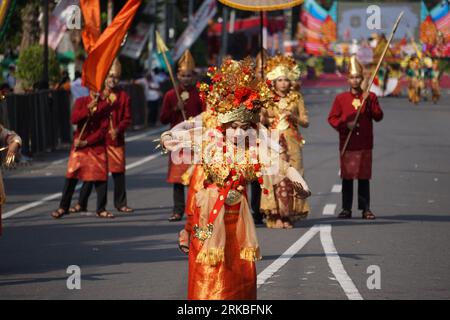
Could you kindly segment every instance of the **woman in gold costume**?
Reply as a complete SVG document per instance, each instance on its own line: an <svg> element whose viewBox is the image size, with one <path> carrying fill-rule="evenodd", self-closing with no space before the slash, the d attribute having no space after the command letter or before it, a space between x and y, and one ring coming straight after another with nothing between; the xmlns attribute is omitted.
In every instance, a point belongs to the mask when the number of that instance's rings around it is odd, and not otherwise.
<svg viewBox="0 0 450 320"><path fill-rule="evenodd" d="M298 80L300 74L298 66L293 58L281 55L277 55L268 60L266 68L266 76L269 81L272 90L274 94L274 103L270 104L262 113L262 123L268 128L272 130L278 130L279 134L279 143L282 149L282 158L303 175L304 172L302 151L304 140L299 131L299 126L305 128L309 127L309 120L303 97L301 93L293 88L293 83ZM292 228L294 221L307 215L309 211L309 206L306 201L295 197L293 185L288 179L283 179L280 183L275 184L270 181L265 181L265 187L271 191L267 194L263 194L261 198L261 211L265 214L267 227L272 228Z"/></svg>
<svg viewBox="0 0 450 320"><path fill-rule="evenodd" d="M194 209L189 213L185 228L180 234L180 245L189 256L188 299L201 300L207 299L234 300L256 299L256 278L255 261L261 258L255 227L248 205L246 187L249 181L258 180L262 185L268 177L275 182L287 176L294 183L297 196L304 198L310 195L309 189L299 172L279 157L280 149L277 142L271 139L268 132L259 122L261 109L271 98L271 93L266 84L255 79L254 68L250 59L241 61L225 60L220 68L210 68L208 75L212 81L211 85L199 84L201 97L206 101L207 111L193 119L183 122L161 136L161 145L171 151L171 156L175 158L180 150L188 148L194 151L194 162L198 164L192 178L196 187L189 190L195 193L195 204L187 207ZM263 193L270 192L264 188ZM198 182L203 180L202 186Z"/></svg>

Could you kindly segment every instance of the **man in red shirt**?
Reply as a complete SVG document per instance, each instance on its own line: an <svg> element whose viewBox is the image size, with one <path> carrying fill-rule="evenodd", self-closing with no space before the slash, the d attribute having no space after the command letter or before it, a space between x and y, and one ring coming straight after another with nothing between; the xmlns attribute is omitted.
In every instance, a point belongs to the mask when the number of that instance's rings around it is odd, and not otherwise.
<svg viewBox="0 0 450 320"><path fill-rule="evenodd" d="M109 218L113 216L106 210L107 188L107 167L106 150L104 141L108 128L108 121L111 110L114 106L114 100L117 98L112 94L107 97L101 97L93 93L90 96L78 98L75 102L71 117L71 123L77 125L67 167L66 178L61 201L58 209L51 213L53 218L57 219L68 213L72 197L78 180L88 181L95 184L97 195L97 216L104 218Z"/></svg>
<svg viewBox="0 0 450 320"><path fill-rule="evenodd" d="M370 210L370 187L369 180L371 179L372 167L373 131L373 121L381 121L383 117L383 112L374 93L363 93L361 86L363 79L363 68L355 56L352 56L349 67L348 80L350 87L349 91L337 95L328 117L328 121L331 126L338 131L339 135L340 145L339 150L342 151L344 145L349 132L353 127L353 132L348 144L346 151L340 158L340 164L342 183L342 211L338 217L341 218L351 218L352 214L353 190L353 180L358 178L358 207L362 212L362 218L372 220L376 217ZM354 122L358 109L362 107L358 122ZM362 99L367 96L367 101L361 106Z"/></svg>
<svg viewBox="0 0 450 320"><path fill-rule="evenodd" d="M117 98L114 104L114 107L108 118L108 131L105 137L106 148L107 154L108 172L111 172L114 182L114 206L120 212L130 213L134 210L127 206L126 190L125 183L125 142L124 131L128 128L132 121L131 112L130 99L127 93L118 86L121 74L121 66L119 60L115 59L108 75L105 81L105 88L104 95L108 95L112 92ZM92 182L84 182L80 192L79 203L74 207L69 209L73 213L87 210L88 200L93 186Z"/></svg>
<svg viewBox="0 0 450 320"><path fill-rule="evenodd" d="M170 129L184 120L183 113L187 119L194 117L202 112L202 103L200 99L199 94L194 84L194 75L195 63L193 58L188 49L181 58L178 64L178 71L177 76L179 83L177 90L182 101L178 101L175 88L170 90L165 94L162 108L160 116L160 120L162 124L170 124ZM185 206L184 186L181 179L182 175L189 168L190 164L183 163L175 164L169 155L169 168L167 178L167 182L173 184L173 197L174 205L173 212L169 220L171 222L181 220L184 214Z"/></svg>

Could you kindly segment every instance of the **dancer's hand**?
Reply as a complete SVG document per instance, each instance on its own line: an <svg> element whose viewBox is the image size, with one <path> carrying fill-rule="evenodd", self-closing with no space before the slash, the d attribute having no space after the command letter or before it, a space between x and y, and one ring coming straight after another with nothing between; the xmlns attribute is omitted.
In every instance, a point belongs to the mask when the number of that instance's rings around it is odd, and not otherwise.
<svg viewBox="0 0 450 320"><path fill-rule="evenodd" d="M87 141L85 140L75 139L74 144L76 148L78 148L83 147L87 145Z"/></svg>
<svg viewBox="0 0 450 320"><path fill-rule="evenodd" d="M293 182L295 193L295 197L299 198L300 199L305 199L312 195L310 190L305 190L302 185L301 183L297 182Z"/></svg>

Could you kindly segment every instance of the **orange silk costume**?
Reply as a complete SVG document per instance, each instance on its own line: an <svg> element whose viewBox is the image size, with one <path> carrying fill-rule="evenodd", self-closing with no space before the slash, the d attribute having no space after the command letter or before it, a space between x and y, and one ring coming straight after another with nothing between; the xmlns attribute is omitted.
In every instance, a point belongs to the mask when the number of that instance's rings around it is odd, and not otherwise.
<svg viewBox="0 0 450 320"><path fill-rule="evenodd" d="M106 144L108 167L108 171L114 173L121 173L125 172L125 139L124 135L125 131L132 121L131 112L130 99L127 93L124 90L120 89L113 92L117 95L117 99L114 104L116 106L110 114L109 125L109 130L117 130L117 136L114 140L109 132L106 136Z"/></svg>
<svg viewBox="0 0 450 320"><path fill-rule="evenodd" d="M85 181L107 181L107 164L105 144L104 142L108 127L108 115L111 110L112 106L102 99L98 101L97 109L93 115L89 116L88 104L92 101L91 97L81 97L75 101L70 123L78 125L74 135L74 140L79 138L87 141L87 145L76 149L73 143L72 146L67 167L66 177L70 179L79 179ZM80 134L86 122L87 122L81 138Z"/></svg>

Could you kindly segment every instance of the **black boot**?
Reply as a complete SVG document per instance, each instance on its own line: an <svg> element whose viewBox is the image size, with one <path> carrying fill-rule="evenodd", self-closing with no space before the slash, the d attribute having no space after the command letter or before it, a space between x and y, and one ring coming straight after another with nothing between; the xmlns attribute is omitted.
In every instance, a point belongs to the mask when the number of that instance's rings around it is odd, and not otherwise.
<svg viewBox="0 0 450 320"><path fill-rule="evenodd" d="M340 212L342 213L339 213L338 218L347 219L348 219L352 218L352 214L351 210L344 209Z"/></svg>

